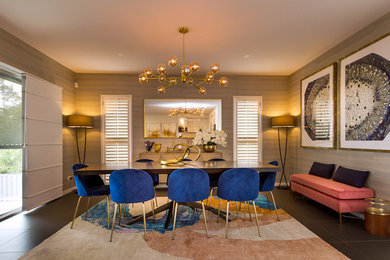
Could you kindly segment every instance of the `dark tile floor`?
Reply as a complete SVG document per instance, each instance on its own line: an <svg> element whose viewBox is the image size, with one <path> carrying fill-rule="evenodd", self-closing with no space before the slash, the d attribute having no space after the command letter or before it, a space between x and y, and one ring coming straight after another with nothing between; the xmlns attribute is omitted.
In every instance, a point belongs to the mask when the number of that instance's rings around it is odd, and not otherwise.
<svg viewBox="0 0 390 260"><path fill-rule="evenodd" d="M274 193L279 206L327 242L352 259L390 259L390 237L383 237L372 235L364 231L364 221L360 219L348 218L344 217L342 226L338 222L338 215L333 211L321 205L302 196L295 196L294 200L288 190L275 189ZM12 259L16 259L24 254L60 229L72 220L74 209L77 202L77 194L71 193L34 210L26 213L22 213L4 220L0 222L0 260ZM100 201L104 197L100 198L91 199L91 206ZM80 205L80 209L85 209L87 200L85 198ZM83 212L80 210L79 215Z"/></svg>

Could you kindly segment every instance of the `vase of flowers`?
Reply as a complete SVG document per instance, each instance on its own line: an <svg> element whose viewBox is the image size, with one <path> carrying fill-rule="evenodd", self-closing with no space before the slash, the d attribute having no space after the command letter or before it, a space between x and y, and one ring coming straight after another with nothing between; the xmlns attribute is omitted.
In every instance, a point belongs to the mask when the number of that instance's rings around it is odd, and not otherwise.
<svg viewBox="0 0 390 260"><path fill-rule="evenodd" d="M193 144L196 145L201 145L203 146L203 150L208 153L213 152L216 150L216 145L220 145L224 147L226 147L226 140L227 134L223 131L216 130L212 131L201 131L197 132L194 139L193 140Z"/></svg>

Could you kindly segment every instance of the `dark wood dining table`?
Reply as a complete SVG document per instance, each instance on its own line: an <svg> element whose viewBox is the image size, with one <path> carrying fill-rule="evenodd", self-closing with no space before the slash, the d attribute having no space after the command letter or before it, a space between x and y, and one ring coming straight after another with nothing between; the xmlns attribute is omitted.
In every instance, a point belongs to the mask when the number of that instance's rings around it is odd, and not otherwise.
<svg viewBox="0 0 390 260"><path fill-rule="evenodd" d="M252 168L259 172L273 172L281 170L278 166L271 165L267 163L259 162L248 162L226 161L197 161L193 162L168 165L163 165L159 162L131 162L128 164L110 164L90 165L85 168L75 170L74 175L91 175L110 174L116 170L123 169L136 169L143 170L151 174L169 174L178 169L185 168L196 168L204 170L209 174L220 174L227 170L234 168ZM168 215L165 224L165 228L168 228L170 222L172 217L173 207L172 201L171 201L155 209L155 214L168 210ZM179 203L190 207L202 209L202 204L194 202L192 203ZM130 225L142 220L144 216L136 216L129 222L126 224ZM218 214L218 210L212 207L205 205L205 209L215 214ZM220 217L225 218L227 213L221 210L220 213ZM154 212L147 212L146 217L152 216Z"/></svg>

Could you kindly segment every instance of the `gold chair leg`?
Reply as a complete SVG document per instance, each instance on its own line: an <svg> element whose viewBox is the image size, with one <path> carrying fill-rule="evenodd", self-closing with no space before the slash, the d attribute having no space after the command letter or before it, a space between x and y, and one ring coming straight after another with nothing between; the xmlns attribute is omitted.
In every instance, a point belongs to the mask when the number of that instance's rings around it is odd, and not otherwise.
<svg viewBox="0 0 390 260"><path fill-rule="evenodd" d="M228 238L228 224L229 220L228 222L229 210L229 201L227 201L227 205L226 218L226 231L225 238Z"/></svg>
<svg viewBox="0 0 390 260"><path fill-rule="evenodd" d="M239 211L241 211L241 202L239 202Z"/></svg>
<svg viewBox="0 0 390 260"><path fill-rule="evenodd" d="M256 206L254 201L252 201L254 209L254 210L256 221L258 232L260 238L261 236L259 224L257 213Z"/></svg>
<svg viewBox="0 0 390 260"><path fill-rule="evenodd" d="M72 229L74 224L75 218L77 214L78 209L82 196L79 196L77 204L75 210L72 223L70 228Z"/></svg>
<svg viewBox="0 0 390 260"><path fill-rule="evenodd" d="M175 203L174 201L174 216L173 231L172 240L174 240L175 230L177 215L177 209L178 203Z"/></svg>
<svg viewBox="0 0 390 260"><path fill-rule="evenodd" d="M86 218L88 218L88 213L89 209L90 199L92 197L88 197L87 208L86 214Z"/></svg>
<svg viewBox="0 0 390 260"><path fill-rule="evenodd" d="M214 190L213 186L210 191L210 194L208 200L208 206L212 205L211 204L211 199L213 192L213 188Z"/></svg>
<svg viewBox="0 0 390 260"><path fill-rule="evenodd" d="M146 219L145 206L144 202L142 203L143 207L143 216L144 230L144 238L146 241Z"/></svg>
<svg viewBox="0 0 390 260"><path fill-rule="evenodd" d="M268 196L266 192L265 194L266 196L264 197L266 197L269 209L270 211L271 209L270 202Z"/></svg>
<svg viewBox="0 0 390 260"><path fill-rule="evenodd" d="M154 198L156 207L158 207L157 196L155 186L154 189L155 197Z"/></svg>
<svg viewBox="0 0 390 260"><path fill-rule="evenodd" d="M107 228L109 228L109 211L110 213L109 208L109 198L107 194L106 198L107 204Z"/></svg>
<svg viewBox="0 0 390 260"><path fill-rule="evenodd" d="M202 201L202 207L204 220L205 222L206 236L208 239L208 233L207 220L205 210L204 204Z"/></svg>
<svg viewBox="0 0 390 260"><path fill-rule="evenodd" d="M112 242L113 232L115 225L116 211L117 213L118 204L116 203L115 202L115 206L113 214L112 229L111 231L110 242Z"/></svg>
<svg viewBox="0 0 390 260"><path fill-rule="evenodd" d="M274 196L272 191L270 191L271 197L274 205L275 211L277 218L278 221L280 221L279 214L278 216L277 206L275 201Z"/></svg>
<svg viewBox="0 0 390 260"><path fill-rule="evenodd" d="M342 213L339 213L339 224L342 224Z"/></svg>
<svg viewBox="0 0 390 260"><path fill-rule="evenodd" d="M252 219L250 209L250 203L248 200L247 208L250 219L251 223L252 221Z"/></svg>
<svg viewBox="0 0 390 260"><path fill-rule="evenodd" d="M122 212L122 204L119 204L119 218L118 225L120 225Z"/></svg>
<svg viewBox="0 0 390 260"><path fill-rule="evenodd" d="M219 223L220 215L220 209L221 199L219 199L218 206L218 210L217 223Z"/></svg>
<svg viewBox="0 0 390 260"><path fill-rule="evenodd" d="M155 205L154 199L152 199L151 202L152 212L154 221L155 223L156 217L155 219L155 214L154 209L155 209L154 205Z"/></svg>

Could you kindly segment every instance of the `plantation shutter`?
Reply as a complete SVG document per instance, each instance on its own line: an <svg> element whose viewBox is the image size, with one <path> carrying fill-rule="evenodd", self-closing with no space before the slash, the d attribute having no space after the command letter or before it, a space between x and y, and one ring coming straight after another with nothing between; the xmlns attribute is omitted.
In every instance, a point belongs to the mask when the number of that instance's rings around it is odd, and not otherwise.
<svg viewBox="0 0 390 260"><path fill-rule="evenodd" d="M235 160L240 161L260 161L260 101L260 97L234 97L235 109Z"/></svg>
<svg viewBox="0 0 390 260"><path fill-rule="evenodd" d="M130 116L131 96L106 96L102 96L102 112L103 116L102 125L103 132L102 139L102 155L103 161L106 165L115 164L128 164L131 158L130 141L131 136L130 121Z"/></svg>

